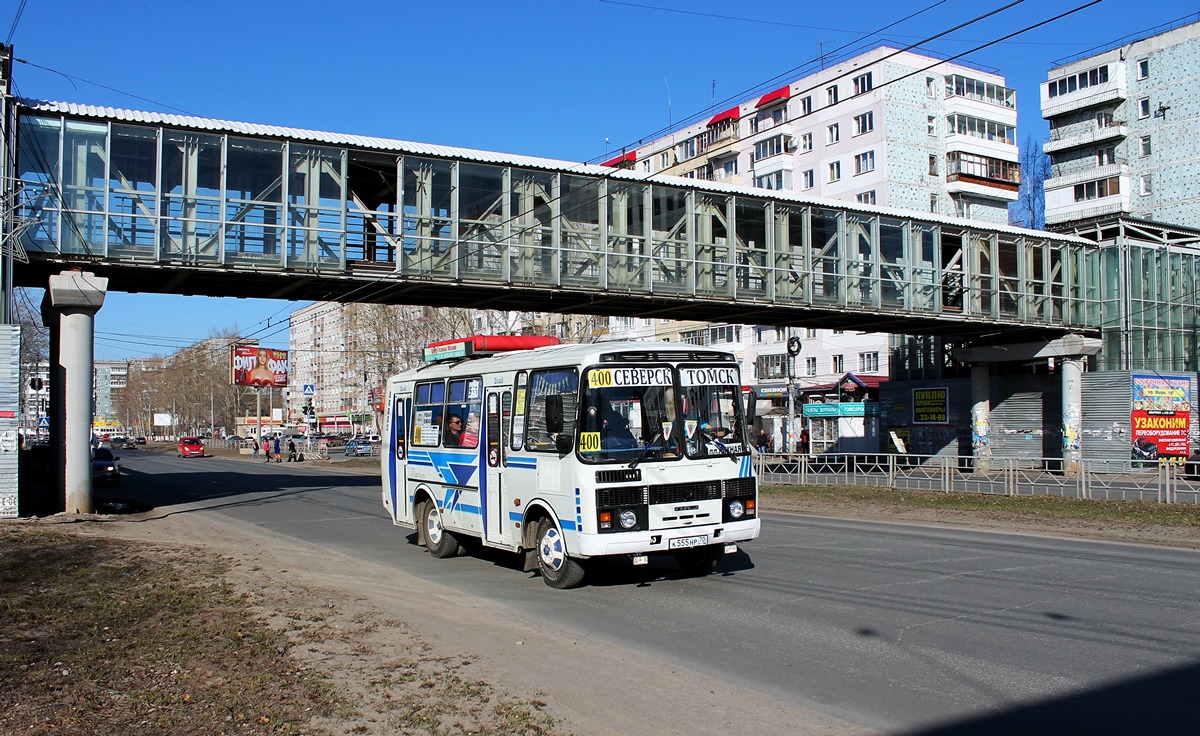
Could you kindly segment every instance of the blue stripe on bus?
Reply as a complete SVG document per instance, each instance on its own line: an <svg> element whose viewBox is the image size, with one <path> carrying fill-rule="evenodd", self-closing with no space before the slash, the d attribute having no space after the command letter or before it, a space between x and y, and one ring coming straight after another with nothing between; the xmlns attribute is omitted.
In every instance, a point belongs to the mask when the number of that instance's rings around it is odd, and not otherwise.
<svg viewBox="0 0 1200 736"><path fill-rule="evenodd" d="M559 523L563 531L577 531L579 527L576 522L564 520L560 520ZM510 522L519 523L522 521L523 516L521 512L510 511L509 516Z"/></svg>
<svg viewBox="0 0 1200 736"><path fill-rule="evenodd" d="M507 461L507 466L511 468L528 469L536 469L537 463L537 457L508 456Z"/></svg>

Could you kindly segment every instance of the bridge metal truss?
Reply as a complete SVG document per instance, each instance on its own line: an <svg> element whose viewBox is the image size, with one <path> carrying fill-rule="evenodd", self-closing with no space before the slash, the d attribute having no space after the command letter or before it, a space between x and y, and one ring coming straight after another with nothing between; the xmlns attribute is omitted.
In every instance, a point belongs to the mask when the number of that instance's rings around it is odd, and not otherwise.
<svg viewBox="0 0 1200 736"><path fill-rule="evenodd" d="M16 271L19 284L43 286L49 274L77 264L108 278L112 290L438 305L691 319L759 324L801 324L968 337L988 333L1098 333L1101 316L1100 247L1086 239L844 203L804 199L794 195L566 162L353 136L54 103L18 104L14 218L24 229L12 234L31 260Z"/></svg>

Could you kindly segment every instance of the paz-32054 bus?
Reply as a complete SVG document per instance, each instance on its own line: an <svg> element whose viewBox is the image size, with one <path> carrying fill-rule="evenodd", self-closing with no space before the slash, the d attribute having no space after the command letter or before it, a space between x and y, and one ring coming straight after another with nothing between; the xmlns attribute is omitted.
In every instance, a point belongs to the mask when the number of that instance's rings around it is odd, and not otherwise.
<svg viewBox="0 0 1200 736"><path fill-rule="evenodd" d="M546 584L565 589L582 583L585 559L623 554L644 565L652 555L671 555L686 572L699 575L710 573L722 556L758 535L757 491L746 430L749 424L737 361L731 353L674 343L627 342L568 345L549 337L479 336L430 345L425 366L388 379L382 459L383 503L396 525L417 529L419 541L437 558L457 554L461 538L476 537L483 545L525 554L526 570L539 569Z"/></svg>

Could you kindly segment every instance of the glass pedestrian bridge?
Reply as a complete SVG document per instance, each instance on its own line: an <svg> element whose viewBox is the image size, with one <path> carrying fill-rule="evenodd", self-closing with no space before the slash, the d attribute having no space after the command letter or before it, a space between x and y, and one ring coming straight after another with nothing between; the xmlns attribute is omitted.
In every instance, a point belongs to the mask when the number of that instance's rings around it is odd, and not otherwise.
<svg viewBox="0 0 1200 736"><path fill-rule="evenodd" d="M119 291L432 305L858 329L933 335L1098 334L1101 325L1102 253L1098 244L1082 238L776 192L607 167L378 138L62 103L21 100L15 105L15 177L6 193L15 204L14 240L25 253L14 275L18 285L45 286L50 275L75 266L108 278L110 290Z"/></svg>

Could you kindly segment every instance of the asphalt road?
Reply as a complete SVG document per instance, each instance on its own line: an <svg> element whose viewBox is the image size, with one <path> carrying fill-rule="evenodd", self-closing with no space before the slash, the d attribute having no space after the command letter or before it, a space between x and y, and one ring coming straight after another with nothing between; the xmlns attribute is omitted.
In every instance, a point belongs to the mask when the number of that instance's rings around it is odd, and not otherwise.
<svg viewBox="0 0 1200 736"><path fill-rule="evenodd" d="M589 571L589 586L573 591L554 591L523 571L515 556L485 551L473 556L436 561L415 544L411 533L390 525L382 510L377 477L298 464L256 464L233 458L178 459L172 454L123 450L124 484L115 494L152 503L162 512L196 507L265 527L300 541L396 569L588 634L592 641L637 649L881 732L900 734L1147 734L1200 732L1200 553L1185 550L882 523L828 520L789 514L765 514L763 535L705 579L679 578L669 561L638 569L619 561Z"/></svg>

